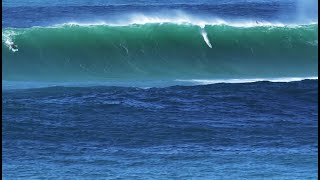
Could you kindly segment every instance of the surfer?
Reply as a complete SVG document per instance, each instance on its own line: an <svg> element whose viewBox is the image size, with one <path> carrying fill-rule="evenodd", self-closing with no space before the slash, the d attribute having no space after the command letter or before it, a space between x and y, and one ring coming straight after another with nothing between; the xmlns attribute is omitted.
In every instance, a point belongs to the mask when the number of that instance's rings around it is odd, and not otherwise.
<svg viewBox="0 0 320 180"><path fill-rule="evenodd" d="M259 23L256 19L256 24L260 24Z"/></svg>
<svg viewBox="0 0 320 180"><path fill-rule="evenodd" d="M12 49L18 49L18 46L12 43L11 45L10 45Z"/></svg>
<svg viewBox="0 0 320 180"><path fill-rule="evenodd" d="M13 51L17 51L18 50L18 46L16 44L12 43L10 43L10 47Z"/></svg>

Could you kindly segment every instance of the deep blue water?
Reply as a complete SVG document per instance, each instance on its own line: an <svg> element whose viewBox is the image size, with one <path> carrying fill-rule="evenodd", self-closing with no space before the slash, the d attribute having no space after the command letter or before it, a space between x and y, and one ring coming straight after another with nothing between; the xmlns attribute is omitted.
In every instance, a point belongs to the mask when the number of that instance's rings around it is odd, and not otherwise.
<svg viewBox="0 0 320 180"><path fill-rule="evenodd" d="M3 64L2 111L2 178L7 179L318 179L318 89L317 68L313 68L318 62L317 10L316 1L272 0L221 0L217 1L199 0L174 1L88 0L77 1L3 0L2 38ZM161 25L162 21L176 24L180 19L188 20L193 26ZM199 30L195 27L203 21L211 25ZM156 24L139 27L129 25L143 22ZM71 22L82 25L70 25L54 28L52 26ZM19 47L17 52L9 46L14 43ZM221 20L226 21L228 26L217 24ZM310 25L292 28L285 25ZM127 24L120 28L112 25L117 24ZM93 25L102 22L103 26ZM187 41L190 36L193 43Z"/></svg>
<svg viewBox="0 0 320 180"><path fill-rule="evenodd" d="M199 86L178 86L146 89L117 87L88 87L78 88L56 87L36 89L3 91L3 107L2 125L3 135L3 175L4 179L27 178L39 178L112 179L117 177L127 179L229 179L317 179L318 139L318 80L308 80L299 82L283 83L262 82L239 84L219 84Z"/></svg>

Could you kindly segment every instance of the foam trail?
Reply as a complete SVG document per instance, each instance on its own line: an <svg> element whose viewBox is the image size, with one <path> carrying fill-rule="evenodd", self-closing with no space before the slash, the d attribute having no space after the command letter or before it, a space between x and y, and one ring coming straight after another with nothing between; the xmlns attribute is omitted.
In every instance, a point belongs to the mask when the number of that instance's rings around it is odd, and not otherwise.
<svg viewBox="0 0 320 180"><path fill-rule="evenodd" d="M212 46L208 38L206 31L203 29L201 31L201 35L203 36L204 40L209 47L212 48Z"/></svg>

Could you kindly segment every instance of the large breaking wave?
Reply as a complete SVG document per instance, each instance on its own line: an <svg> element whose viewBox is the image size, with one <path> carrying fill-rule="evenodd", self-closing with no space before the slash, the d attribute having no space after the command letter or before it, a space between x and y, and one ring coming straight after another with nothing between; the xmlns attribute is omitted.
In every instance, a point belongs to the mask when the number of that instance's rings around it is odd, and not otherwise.
<svg viewBox="0 0 320 180"><path fill-rule="evenodd" d="M318 24L295 26L283 26L261 25L245 27L225 25L224 24L199 26L190 24L160 23L133 24L122 26L100 25L85 26L72 24L50 27L35 27L22 29L6 28L2 33L3 68L2 72L3 80L16 81L84 81L92 80L103 81L110 79L196 79L261 78L298 77L317 76L318 66ZM12 44L18 45L12 49Z"/></svg>

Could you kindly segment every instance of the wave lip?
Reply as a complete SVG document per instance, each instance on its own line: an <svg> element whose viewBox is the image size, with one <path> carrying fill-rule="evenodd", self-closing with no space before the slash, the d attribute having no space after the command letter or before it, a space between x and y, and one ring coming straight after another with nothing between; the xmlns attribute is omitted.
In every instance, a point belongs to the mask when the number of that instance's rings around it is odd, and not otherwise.
<svg viewBox="0 0 320 180"><path fill-rule="evenodd" d="M161 24L168 23L181 25L184 24L195 25L203 28L206 26L219 26L223 25L235 27L241 27L245 28L256 27L295 27L305 25L313 25L318 24L318 21L312 20L304 21L304 23L298 22L286 22L279 20L267 20L250 18L244 19L231 19L226 17L212 16L208 17L204 16L199 16L186 13L182 11L177 10L172 12L164 12L160 14L130 13L122 16L118 19L110 18L112 19L102 19L95 21L71 21L63 23L53 25L53 27L59 27L67 25L90 26L96 26L100 25L111 26L127 26L134 25L157 24Z"/></svg>
<svg viewBox="0 0 320 180"><path fill-rule="evenodd" d="M301 26L310 25L317 25L319 22L299 23L287 23L276 21L268 21L246 20L239 20L235 21L218 18L213 18L209 20L205 20L189 18L165 18L157 17L139 16L135 17L137 18L132 18L126 21L119 21L115 22L102 20L93 22L82 22L72 21L53 25L52 27L75 26L129 26L134 25L157 24L168 24L166 23L181 25L194 25L203 28L206 26L227 26L243 28L260 27L291 27L293 28Z"/></svg>

